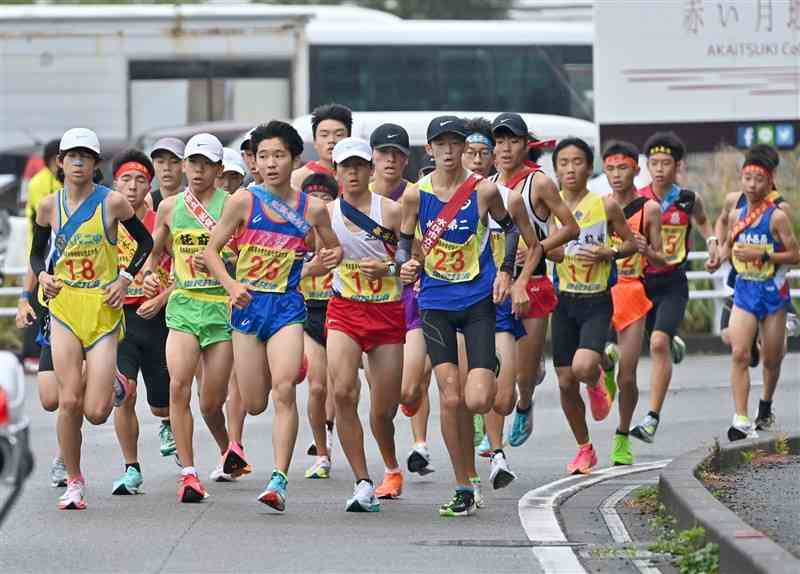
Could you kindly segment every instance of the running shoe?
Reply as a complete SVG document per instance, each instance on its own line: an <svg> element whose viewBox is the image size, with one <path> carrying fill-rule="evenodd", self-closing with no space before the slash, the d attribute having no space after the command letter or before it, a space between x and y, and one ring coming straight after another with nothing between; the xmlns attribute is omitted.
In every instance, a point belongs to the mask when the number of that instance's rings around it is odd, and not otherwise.
<svg viewBox="0 0 800 574"><path fill-rule="evenodd" d="M494 489L496 490L504 488L513 482L518 477L509 468L507 460L503 452L495 452L491 459L491 463L490 480Z"/></svg>
<svg viewBox="0 0 800 574"><path fill-rule="evenodd" d="M139 494L143 481L142 473L129 465L124 475L113 483L112 492L113 495L132 495Z"/></svg>
<svg viewBox="0 0 800 574"><path fill-rule="evenodd" d="M286 475L277 469L272 472L270 481L267 484L264 491L258 496L258 501L280 512L285 511L286 493L288 482Z"/></svg>
<svg viewBox="0 0 800 574"><path fill-rule="evenodd" d="M396 499L401 497L404 480L402 472L385 472L382 484L375 489L375 495L380 499Z"/></svg>
<svg viewBox="0 0 800 574"><path fill-rule="evenodd" d="M533 411L534 401L532 400L530 407L524 411L520 411L517 406L514 411L511 427L509 431L507 439L509 444L513 447L517 447L521 446L529 439L532 434L533 428Z"/></svg>
<svg viewBox="0 0 800 574"><path fill-rule="evenodd" d="M611 461L614 466L621 466L632 465L634 462L634 458L631 450L629 437L616 433L613 438L612 448Z"/></svg>
<svg viewBox="0 0 800 574"><path fill-rule="evenodd" d="M670 349L671 350L672 362L677 365L681 363L685 357L686 351L686 345L682 338L676 335L672 337Z"/></svg>
<svg viewBox="0 0 800 574"><path fill-rule="evenodd" d="M469 478L473 489L476 508L483 508L485 503L484 498L482 494L481 484L481 480L479 476Z"/></svg>
<svg viewBox="0 0 800 574"><path fill-rule="evenodd" d="M476 511L476 504L474 492L467 490L457 489L454 495L449 502L442 505L439 510L440 516L449 517L464 517L474 515Z"/></svg>
<svg viewBox="0 0 800 574"><path fill-rule="evenodd" d="M184 503L189 503L200 502L209 496L196 474L188 474L180 476L178 480L179 485L178 492L178 501Z"/></svg>
<svg viewBox="0 0 800 574"><path fill-rule="evenodd" d="M119 407L131 393L131 386L126 376L116 369L113 384L114 407Z"/></svg>
<svg viewBox="0 0 800 574"><path fill-rule="evenodd" d="M766 402L760 399L758 410L758 414L755 421L756 426L756 430L769 430L775 425L775 416L773 411L771 402Z"/></svg>
<svg viewBox="0 0 800 574"><path fill-rule="evenodd" d="M316 445L314 441L312 441L309 445L307 449L306 454L310 456L317 456L317 449Z"/></svg>
<svg viewBox="0 0 800 574"><path fill-rule="evenodd" d="M224 473L236 478L245 474L249 474L252 470L246 459L246 456L242 445L234 441L231 441L225 454L224 453L222 465Z"/></svg>
<svg viewBox="0 0 800 574"><path fill-rule="evenodd" d="M592 386L587 386L587 392L589 399L591 412L594 420L601 421L608 417L611 410L611 398L606 387L602 382L599 382Z"/></svg>
<svg viewBox="0 0 800 574"><path fill-rule="evenodd" d="M159 430L160 448L161 457L171 456L176 454L176 444L173 432L172 431L170 421L162 419Z"/></svg>
<svg viewBox="0 0 800 574"><path fill-rule="evenodd" d="M478 456L485 458L490 458L493 453L488 435L484 435L483 439L477 447L477 452Z"/></svg>
<svg viewBox="0 0 800 574"><path fill-rule="evenodd" d="M67 474L65 465L63 460L59 455L52 460L50 468L50 479L52 487L67 487Z"/></svg>
<svg viewBox="0 0 800 574"><path fill-rule="evenodd" d="M660 421L649 414L647 414L642 421L638 424L630 431L630 435L646 443L653 443L656 432Z"/></svg>
<svg viewBox="0 0 800 574"><path fill-rule="evenodd" d="M596 465L598 461L595 451L591 443L580 447L575 457L567 466L568 473L573 475L578 474L590 474L592 470Z"/></svg>
<svg viewBox="0 0 800 574"><path fill-rule="evenodd" d="M755 425L750 418L746 416L734 415L731 427L728 429L727 434L728 439L732 442L752 438L758 438Z"/></svg>
<svg viewBox="0 0 800 574"><path fill-rule="evenodd" d="M475 447L478 447L481 443L485 436L485 427L482 415L475 414L477 415L473 415L474 444Z"/></svg>
<svg viewBox="0 0 800 574"><path fill-rule="evenodd" d="M219 465L209 474L209 479L214 482L222 483L226 483L235 482L238 478L226 472L225 473L222 460Z"/></svg>
<svg viewBox="0 0 800 574"><path fill-rule="evenodd" d="M421 476L424 476L436 472L432 465L430 453L425 443L416 443L410 452L407 459L407 467L410 473L417 473Z"/></svg>
<svg viewBox="0 0 800 574"><path fill-rule="evenodd" d="M620 355L616 344L612 343L608 343L604 350L604 355L606 359L606 363L611 366L607 369L605 367L602 369L604 374L603 381L610 397L610 401L613 403L617 392L616 375L616 368L618 364Z"/></svg>
<svg viewBox="0 0 800 574"><path fill-rule="evenodd" d="M312 466L305 471L305 478L310 479L326 479L330 478L330 474L331 464L330 459L326 456L318 456Z"/></svg>
<svg viewBox="0 0 800 574"><path fill-rule="evenodd" d="M786 329L787 337L795 337L800 336L800 320L795 313L787 313L786 320Z"/></svg>
<svg viewBox="0 0 800 574"><path fill-rule="evenodd" d="M326 445L328 452L328 456L330 456L332 452L333 444L333 434L332 430L326 427ZM310 456L318 456L318 451L315 442L312 440L307 449L306 453Z"/></svg>
<svg viewBox="0 0 800 574"><path fill-rule="evenodd" d="M347 500L346 507L346 512L380 512L380 502L376 497L373 485L365 480L361 480L354 487L353 497Z"/></svg>
<svg viewBox="0 0 800 574"><path fill-rule="evenodd" d="M85 483L82 477L69 480L67 486L66 490L60 497L58 501L58 508L62 510L82 510L86 509L87 505L85 497Z"/></svg>

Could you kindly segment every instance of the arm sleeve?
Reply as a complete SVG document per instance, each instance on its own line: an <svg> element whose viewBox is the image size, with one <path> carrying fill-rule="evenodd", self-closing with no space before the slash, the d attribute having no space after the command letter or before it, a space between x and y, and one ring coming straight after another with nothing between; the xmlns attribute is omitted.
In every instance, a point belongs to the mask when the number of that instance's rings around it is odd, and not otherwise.
<svg viewBox="0 0 800 574"><path fill-rule="evenodd" d="M512 275L514 270L520 234L516 226L512 226L513 228L505 230L505 251L503 261L501 265L500 271L506 272Z"/></svg>
<svg viewBox="0 0 800 574"><path fill-rule="evenodd" d="M153 240L151 235L143 224L135 215L129 219L121 222L138 246L135 251L129 266L124 270L132 276L134 276L140 271L143 266L153 247Z"/></svg>
<svg viewBox="0 0 800 574"><path fill-rule="evenodd" d="M408 262L411 258L413 235L406 234L401 232L399 235L398 247L395 254L395 261L398 266L402 266L404 263Z"/></svg>
<svg viewBox="0 0 800 574"><path fill-rule="evenodd" d="M33 233L30 257L30 261L31 269L37 278L41 272L46 270L46 259L49 241L52 231L50 226L41 226L34 221L33 224Z"/></svg>

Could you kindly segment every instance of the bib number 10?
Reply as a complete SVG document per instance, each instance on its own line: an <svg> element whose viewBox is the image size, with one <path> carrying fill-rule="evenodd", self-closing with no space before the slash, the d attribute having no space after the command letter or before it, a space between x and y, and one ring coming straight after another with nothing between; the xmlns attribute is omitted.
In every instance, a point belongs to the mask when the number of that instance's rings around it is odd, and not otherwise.
<svg viewBox="0 0 800 574"><path fill-rule="evenodd" d="M367 280L367 285L372 293L375 294L379 293L383 287L383 282L382 278ZM359 294L363 293L364 291L362 287L361 274L358 270L350 274L350 276L353 279L356 290Z"/></svg>
<svg viewBox="0 0 800 574"><path fill-rule="evenodd" d="M85 280L92 280L96 278L96 273L91 259L85 258L80 261L71 259L66 260L65 264L69 271L72 280L82 279Z"/></svg>

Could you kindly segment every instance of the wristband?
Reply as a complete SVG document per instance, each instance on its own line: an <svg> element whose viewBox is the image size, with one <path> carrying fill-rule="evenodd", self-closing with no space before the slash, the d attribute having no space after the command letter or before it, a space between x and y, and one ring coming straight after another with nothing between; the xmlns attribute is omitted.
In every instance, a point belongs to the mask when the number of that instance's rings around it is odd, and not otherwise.
<svg viewBox="0 0 800 574"><path fill-rule="evenodd" d="M32 298L32 294L31 291L25 290L23 290L20 296L20 299L23 299L30 302Z"/></svg>
<svg viewBox="0 0 800 574"><path fill-rule="evenodd" d="M717 237L712 235L707 238L706 241L707 244L711 242L717 243L718 244L719 242Z"/></svg>
<svg viewBox="0 0 800 574"><path fill-rule="evenodd" d="M119 276L124 278L128 280L131 284L133 282L134 278L130 273L125 270L120 270L118 274Z"/></svg>
<svg viewBox="0 0 800 574"><path fill-rule="evenodd" d="M611 248L610 248L613 254L612 257L613 260L618 260L621 256L620 252L618 248L612 246Z"/></svg>

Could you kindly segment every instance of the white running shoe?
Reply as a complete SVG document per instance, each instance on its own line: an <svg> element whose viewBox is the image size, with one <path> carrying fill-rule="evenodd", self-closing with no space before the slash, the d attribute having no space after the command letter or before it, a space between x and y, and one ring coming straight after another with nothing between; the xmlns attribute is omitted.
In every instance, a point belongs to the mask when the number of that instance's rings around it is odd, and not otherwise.
<svg viewBox="0 0 800 574"><path fill-rule="evenodd" d="M354 487L353 497L349 499L346 504L346 512L378 512L380 509L380 503L375 494L373 485L365 480L361 480Z"/></svg>
<svg viewBox="0 0 800 574"><path fill-rule="evenodd" d="M516 475L510 470L504 453L500 452L496 452L492 457L491 462L490 480L495 490L503 488L509 485L516 479Z"/></svg>
<svg viewBox="0 0 800 574"><path fill-rule="evenodd" d="M221 461L220 464L211 472L209 477L211 481L216 482L225 483L232 482L236 481L236 477L234 477L230 474L225 473L223 469L223 465Z"/></svg>
<svg viewBox="0 0 800 574"><path fill-rule="evenodd" d="M63 460L59 455L52 460L50 468L50 475L51 485L54 487L67 487L67 474L65 465Z"/></svg>
<svg viewBox="0 0 800 574"><path fill-rule="evenodd" d="M62 510L84 510L87 506L85 495L85 481L81 478L69 480L66 491L61 496L58 501L58 508Z"/></svg>
<svg viewBox="0 0 800 574"><path fill-rule="evenodd" d="M407 458L407 465L409 472L417 473L421 476L427 475L436 471L431 464L431 458L430 453L425 443L418 443L414 445Z"/></svg>

